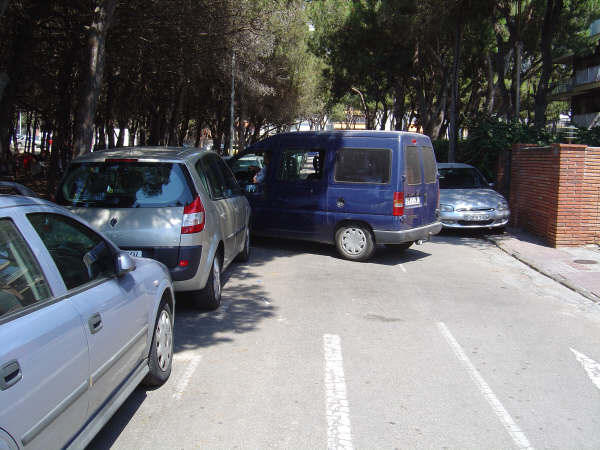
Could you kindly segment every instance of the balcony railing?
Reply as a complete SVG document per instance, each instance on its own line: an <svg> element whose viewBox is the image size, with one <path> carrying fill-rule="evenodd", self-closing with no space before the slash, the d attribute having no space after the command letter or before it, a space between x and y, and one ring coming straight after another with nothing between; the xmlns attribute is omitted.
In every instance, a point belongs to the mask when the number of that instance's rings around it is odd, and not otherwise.
<svg viewBox="0 0 600 450"><path fill-rule="evenodd" d="M600 65L598 65L575 71L575 84L580 85L600 81Z"/></svg>
<svg viewBox="0 0 600 450"><path fill-rule="evenodd" d="M595 112L593 113L581 114L577 114L573 115L573 122L580 127L586 128L590 128L590 126L600 126L600 112Z"/></svg>

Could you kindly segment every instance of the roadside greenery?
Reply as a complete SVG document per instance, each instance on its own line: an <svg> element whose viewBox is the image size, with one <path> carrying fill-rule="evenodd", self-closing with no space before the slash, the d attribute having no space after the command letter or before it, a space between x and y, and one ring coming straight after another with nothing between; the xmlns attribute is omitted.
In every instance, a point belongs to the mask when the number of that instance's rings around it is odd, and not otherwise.
<svg viewBox="0 0 600 450"><path fill-rule="evenodd" d="M234 83L233 143L240 149L272 132L291 129L306 121L314 129L323 128L328 120L341 121L350 127L361 117L367 128L417 129L437 140L451 136L450 152L437 145L439 159L476 160L487 166L496 152L517 140L544 141L545 126L569 106L548 102L548 95L556 85L572 76L569 65L553 64L553 58L568 53L587 53L596 45L587 38L589 23L600 16L600 0L198 0L91 0L87 2L50 2L39 0L1 0L0 13L0 163L10 158L9 147L18 145L17 130L39 131L42 151L49 161L48 193L52 191L56 176L72 157L91 150L93 141L100 148L133 144L162 145L201 144L209 132L217 151L230 147L232 75ZM597 142L599 132L580 131L577 139ZM463 130L468 130L468 138L456 142Z"/></svg>

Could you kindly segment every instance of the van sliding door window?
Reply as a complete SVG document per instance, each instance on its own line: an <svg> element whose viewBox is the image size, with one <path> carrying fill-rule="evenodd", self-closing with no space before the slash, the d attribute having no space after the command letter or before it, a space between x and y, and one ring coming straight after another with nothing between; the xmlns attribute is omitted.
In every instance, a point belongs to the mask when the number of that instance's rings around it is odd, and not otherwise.
<svg viewBox="0 0 600 450"><path fill-rule="evenodd" d="M437 166L435 158L434 151L431 147L421 147L422 151L423 159L423 163L425 182L427 184L432 184L436 183L437 179Z"/></svg>
<svg viewBox="0 0 600 450"><path fill-rule="evenodd" d="M361 183L389 184L391 176L391 169L392 151L389 149L369 149L345 148L337 151L334 176L335 182Z"/></svg>
<svg viewBox="0 0 600 450"><path fill-rule="evenodd" d="M409 185L418 185L422 183L420 160L419 155L419 151L418 147L414 146L406 146L404 154L405 154L405 167L406 183Z"/></svg>
<svg viewBox="0 0 600 450"><path fill-rule="evenodd" d="M277 180L282 181L308 181L321 179L322 173L322 163L326 151L318 149L295 149L293 150L286 150L282 152L280 162L277 173Z"/></svg>

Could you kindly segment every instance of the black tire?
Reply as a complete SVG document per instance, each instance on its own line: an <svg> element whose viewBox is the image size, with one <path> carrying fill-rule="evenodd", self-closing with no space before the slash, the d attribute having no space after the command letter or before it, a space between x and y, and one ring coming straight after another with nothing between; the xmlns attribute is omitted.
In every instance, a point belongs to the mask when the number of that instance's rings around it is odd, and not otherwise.
<svg viewBox="0 0 600 450"><path fill-rule="evenodd" d="M373 236L370 230L366 226L358 224L350 224L341 226L336 232L335 237L335 242L338 252L343 258L355 261L363 261L369 259L373 254L375 250L375 244Z"/></svg>
<svg viewBox="0 0 600 450"><path fill-rule="evenodd" d="M407 243L393 244L385 244L386 248L389 248L393 250L400 251L404 251L411 247L412 246L414 242L405 242Z"/></svg>
<svg viewBox="0 0 600 450"><path fill-rule="evenodd" d="M246 234L244 246L243 250L238 255L236 259L237 261L241 262L245 262L249 261L250 255L250 230L248 226L246 229Z"/></svg>
<svg viewBox="0 0 600 450"><path fill-rule="evenodd" d="M143 380L143 384L147 386L159 386L165 383L169 377L171 372L173 355L173 318L169 305L164 301L159 308L155 324L151 347L148 360L149 372Z"/></svg>
<svg viewBox="0 0 600 450"><path fill-rule="evenodd" d="M215 310L220 306L221 300L221 266L219 257L215 254L211 267L210 273L204 288L194 293L194 303L197 308L211 311Z"/></svg>

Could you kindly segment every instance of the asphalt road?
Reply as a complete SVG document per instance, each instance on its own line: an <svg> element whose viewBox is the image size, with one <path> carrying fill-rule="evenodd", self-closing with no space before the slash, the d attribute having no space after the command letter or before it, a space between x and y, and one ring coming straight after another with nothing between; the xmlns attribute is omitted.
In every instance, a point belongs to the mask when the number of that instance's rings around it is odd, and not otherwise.
<svg viewBox="0 0 600 450"><path fill-rule="evenodd" d="M333 247L300 242L261 240L255 243L249 265L233 264L226 273L222 308L216 313L197 312L180 300L176 308L174 369L167 385L153 391L138 388L92 443L90 449L183 449L354 448L374 449L415 448L508 449L513 448L600 449L600 307L521 264L476 235L445 234L401 254L381 247L371 262L357 263L339 259Z"/></svg>

